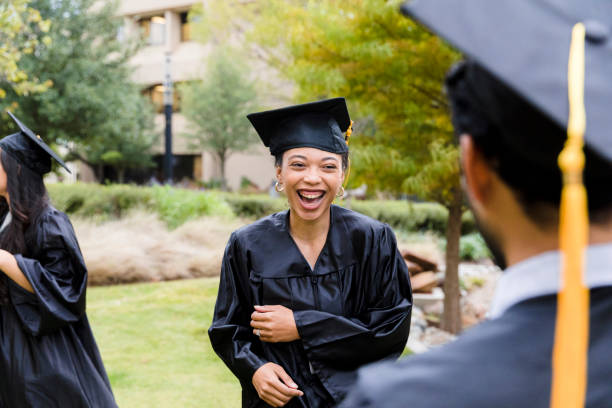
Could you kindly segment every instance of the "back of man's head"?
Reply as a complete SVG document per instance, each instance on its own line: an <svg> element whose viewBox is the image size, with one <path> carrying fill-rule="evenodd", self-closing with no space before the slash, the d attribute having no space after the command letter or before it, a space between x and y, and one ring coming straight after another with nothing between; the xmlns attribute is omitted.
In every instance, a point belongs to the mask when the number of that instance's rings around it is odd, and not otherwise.
<svg viewBox="0 0 612 408"><path fill-rule="evenodd" d="M447 78L446 85L451 103L453 124L458 135L469 134L492 168L510 188L528 217L542 227L557 225L562 183L562 176L557 164L557 159L567 137L563 128L476 63L468 61L459 64L451 70ZM590 220L594 223L604 223L612 220L612 165L586 145L585 150L586 161L584 175L584 183L587 189Z"/></svg>

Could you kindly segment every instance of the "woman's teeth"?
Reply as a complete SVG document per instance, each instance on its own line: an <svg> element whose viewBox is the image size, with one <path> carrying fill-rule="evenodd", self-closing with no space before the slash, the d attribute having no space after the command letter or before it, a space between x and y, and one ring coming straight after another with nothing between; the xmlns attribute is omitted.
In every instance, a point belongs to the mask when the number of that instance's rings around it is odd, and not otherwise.
<svg viewBox="0 0 612 408"><path fill-rule="evenodd" d="M325 194L324 192L312 193L299 192L298 194L304 199L309 200L315 200L321 198Z"/></svg>

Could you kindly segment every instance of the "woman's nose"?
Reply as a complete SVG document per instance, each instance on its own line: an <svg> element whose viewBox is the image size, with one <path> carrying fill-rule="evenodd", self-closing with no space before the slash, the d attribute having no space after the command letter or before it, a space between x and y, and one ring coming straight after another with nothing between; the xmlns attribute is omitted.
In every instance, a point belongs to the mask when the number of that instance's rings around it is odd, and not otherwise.
<svg viewBox="0 0 612 408"><path fill-rule="evenodd" d="M304 178L304 181L308 183L314 184L319 183L321 179L318 168L312 168L312 167L308 169L306 174Z"/></svg>

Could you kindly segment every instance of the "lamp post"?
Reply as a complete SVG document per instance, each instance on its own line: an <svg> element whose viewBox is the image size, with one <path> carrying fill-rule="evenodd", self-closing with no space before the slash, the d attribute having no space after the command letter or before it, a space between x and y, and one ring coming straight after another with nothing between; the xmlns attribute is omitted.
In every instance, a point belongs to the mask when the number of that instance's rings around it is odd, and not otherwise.
<svg viewBox="0 0 612 408"><path fill-rule="evenodd" d="M164 168L165 180L166 184L172 184L173 180L173 166L172 143L172 122L173 100L173 87L170 68L171 68L171 53L166 51L165 60L164 98L165 126L165 145Z"/></svg>

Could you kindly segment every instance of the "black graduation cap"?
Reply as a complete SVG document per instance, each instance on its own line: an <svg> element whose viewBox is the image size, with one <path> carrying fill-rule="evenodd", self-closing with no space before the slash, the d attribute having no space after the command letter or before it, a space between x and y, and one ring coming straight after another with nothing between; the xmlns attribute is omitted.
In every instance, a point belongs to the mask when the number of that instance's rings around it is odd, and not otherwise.
<svg viewBox="0 0 612 408"><path fill-rule="evenodd" d="M585 82L584 93L587 123L585 137L586 144L612 162L612 24L612 1L597 0L413 0L403 4L401 8L403 13L421 22L448 41L547 115L565 129L568 121L568 55L573 24L584 22L586 30L585 53Z"/></svg>
<svg viewBox="0 0 612 408"><path fill-rule="evenodd" d="M340 154L348 152L348 146L344 134L350 126L351 122L344 97L340 97L256 113L252 113L247 116L266 147L270 149L271 154L275 156L293 148L302 147L311 147L334 153Z"/></svg>
<svg viewBox="0 0 612 408"><path fill-rule="evenodd" d="M56 161L70 173L72 172L61 159L40 137L36 135L18 119L12 113L7 111L9 115L19 127L20 132L9 135L0 140L0 148L20 163L38 174L43 175L51 171L52 158Z"/></svg>

